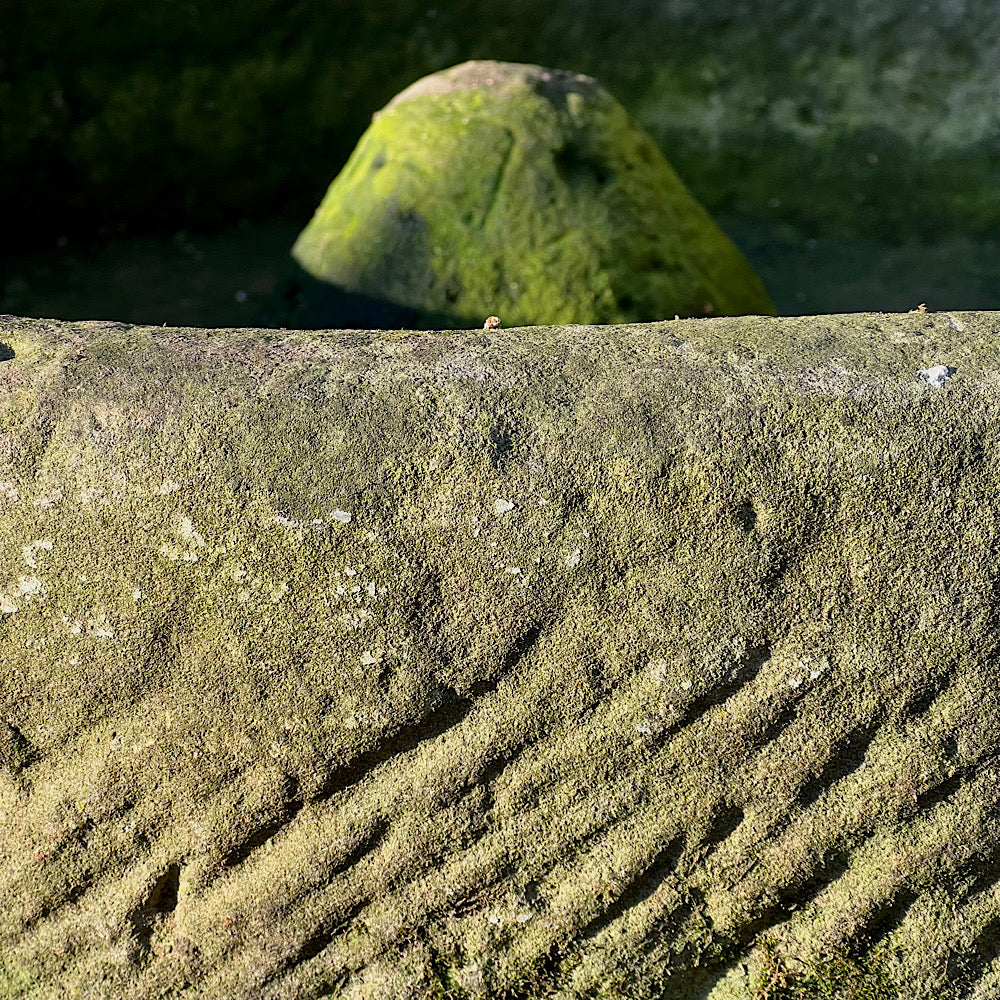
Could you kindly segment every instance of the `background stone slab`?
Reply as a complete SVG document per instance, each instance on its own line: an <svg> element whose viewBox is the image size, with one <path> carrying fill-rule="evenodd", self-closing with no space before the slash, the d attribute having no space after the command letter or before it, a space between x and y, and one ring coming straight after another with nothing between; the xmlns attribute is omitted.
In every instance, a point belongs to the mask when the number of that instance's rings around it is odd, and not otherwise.
<svg viewBox="0 0 1000 1000"><path fill-rule="evenodd" d="M484 995L747 997L772 975L855 976L885 997L994 996L1000 986L997 793L998 314L910 314L785 319L747 318L596 328L541 328L445 334L196 330L0 319L0 612L0 997L248 997ZM917 374L938 363L955 370L939 389Z"/></svg>

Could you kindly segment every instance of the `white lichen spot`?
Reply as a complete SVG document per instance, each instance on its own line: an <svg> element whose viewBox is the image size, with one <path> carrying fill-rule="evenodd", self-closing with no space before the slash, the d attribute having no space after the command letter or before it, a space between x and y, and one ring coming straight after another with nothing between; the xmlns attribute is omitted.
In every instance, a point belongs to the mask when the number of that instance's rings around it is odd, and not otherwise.
<svg viewBox="0 0 1000 1000"><path fill-rule="evenodd" d="M45 496L37 497L33 502L34 505L41 508L48 508L59 502L63 499L63 491L61 487L57 486Z"/></svg>
<svg viewBox="0 0 1000 1000"><path fill-rule="evenodd" d="M362 665L367 666L380 665L384 654L384 650L378 649L376 650L367 650L362 653L361 660Z"/></svg>
<svg viewBox="0 0 1000 1000"><path fill-rule="evenodd" d="M99 486L95 486L89 488L81 489L79 493L79 502L83 505L88 504L104 492L103 488Z"/></svg>
<svg viewBox="0 0 1000 1000"><path fill-rule="evenodd" d="M80 666L80 661L79 656L73 655L68 662L70 666L75 667Z"/></svg>
<svg viewBox="0 0 1000 1000"><path fill-rule="evenodd" d="M521 567L517 566L507 566L505 571L509 574L516 576L520 576L522 572Z"/></svg>
<svg viewBox="0 0 1000 1000"><path fill-rule="evenodd" d="M85 634L100 638L110 638L114 636L114 630L109 623L106 615L102 614L98 617L73 618L62 614L61 619L69 633L76 635Z"/></svg>
<svg viewBox="0 0 1000 1000"><path fill-rule="evenodd" d="M822 671L818 669L814 669L810 671L810 680L815 680L821 676Z"/></svg>
<svg viewBox="0 0 1000 1000"><path fill-rule="evenodd" d="M477 525L472 531L472 537L476 538L480 537L481 533L481 528Z"/></svg>
<svg viewBox="0 0 1000 1000"><path fill-rule="evenodd" d="M580 564L582 556L581 549L577 548L566 557L565 563L568 568L575 568Z"/></svg>
<svg viewBox="0 0 1000 1000"><path fill-rule="evenodd" d="M196 547L203 547L205 544L204 536L194 528L193 523L190 518L186 516L182 516L178 533L181 539L192 544Z"/></svg>
<svg viewBox="0 0 1000 1000"><path fill-rule="evenodd" d="M686 692L692 688L692 680L686 680L680 683L680 688Z"/></svg>
<svg viewBox="0 0 1000 1000"><path fill-rule="evenodd" d="M346 612L339 616L341 622L347 627L356 630L363 626L372 616L368 610L361 608L356 613Z"/></svg>
<svg viewBox="0 0 1000 1000"><path fill-rule="evenodd" d="M180 484L172 480L165 479L160 485L153 490L154 495L164 496L180 490L181 488Z"/></svg>
<svg viewBox="0 0 1000 1000"><path fill-rule="evenodd" d="M8 481L0 481L0 498L12 501L16 501L20 499L19 491L15 483Z"/></svg>
<svg viewBox="0 0 1000 1000"><path fill-rule="evenodd" d="M238 594L238 601L243 604L247 604L250 600L252 595L250 591L244 590Z"/></svg>
<svg viewBox="0 0 1000 1000"><path fill-rule="evenodd" d="M648 725L638 724L635 727L636 732L647 735L652 733L652 729Z"/></svg>
<svg viewBox="0 0 1000 1000"><path fill-rule="evenodd" d="M19 607L8 595L4 594L0 596L0 613L9 614L15 613L19 611Z"/></svg>
<svg viewBox="0 0 1000 1000"><path fill-rule="evenodd" d="M663 659L653 659L648 662L646 670L649 677L656 682L663 683L667 678L669 671L669 663Z"/></svg>
<svg viewBox="0 0 1000 1000"><path fill-rule="evenodd" d="M357 571L352 568L348 567L344 569L344 574L349 577L353 577L358 575Z"/></svg>
<svg viewBox="0 0 1000 1000"><path fill-rule="evenodd" d="M132 597L134 601L139 601L142 596L142 592L140 588L135 588L132 592Z"/></svg>
<svg viewBox="0 0 1000 1000"><path fill-rule="evenodd" d="M279 603L289 591L289 587L286 581L282 581L277 584L271 586L270 599L272 603Z"/></svg>
<svg viewBox="0 0 1000 1000"><path fill-rule="evenodd" d="M497 925L502 924L503 920L502 915L495 913L491 913L488 917L488 921L492 924Z"/></svg>
<svg viewBox="0 0 1000 1000"><path fill-rule="evenodd" d="M350 594L355 595L360 594L361 590L360 585L356 585L350 588Z"/></svg>
<svg viewBox="0 0 1000 1000"><path fill-rule="evenodd" d="M508 513L514 509L514 503L506 499L499 498L495 500L494 507L495 513L498 515L502 515Z"/></svg>
<svg viewBox="0 0 1000 1000"><path fill-rule="evenodd" d="M36 557L42 550L51 551L53 547L53 539L39 539L33 541L22 547L22 553L25 563L31 568L37 568L37 562Z"/></svg>
<svg viewBox="0 0 1000 1000"><path fill-rule="evenodd" d="M366 591L370 597L375 597L377 593L376 583L370 581L366 586Z"/></svg>
<svg viewBox="0 0 1000 1000"><path fill-rule="evenodd" d="M516 919L517 923L522 924L526 923L532 919L533 914L529 913L523 913L523 912L516 915Z"/></svg>
<svg viewBox="0 0 1000 1000"><path fill-rule="evenodd" d="M921 376L933 388L939 388L958 370L945 365L937 365L924 369L918 370L917 374Z"/></svg>
<svg viewBox="0 0 1000 1000"><path fill-rule="evenodd" d="M41 581L36 576L21 576L18 581L17 590L20 595L28 597L43 594L45 591Z"/></svg>
<svg viewBox="0 0 1000 1000"><path fill-rule="evenodd" d="M294 519L286 517L282 515L275 514L273 517L273 521L281 526L293 529L300 527L301 523Z"/></svg>
<svg viewBox="0 0 1000 1000"><path fill-rule="evenodd" d="M802 677L793 677L788 679L787 686L794 689L799 687L802 683Z"/></svg>
<svg viewBox="0 0 1000 1000"><path fill-rule="evenodd" d="M352 519L352 513L340 510L334 510L332 514L333 519L338 522L344 524L349 523Z"/></svg>
<svg viewBox="0 0 1000 1000"><path fill-rule="evenodd" d="M964 324L950 313L947 317L948 324L951 329L957 332L964 332Z"/></svg>

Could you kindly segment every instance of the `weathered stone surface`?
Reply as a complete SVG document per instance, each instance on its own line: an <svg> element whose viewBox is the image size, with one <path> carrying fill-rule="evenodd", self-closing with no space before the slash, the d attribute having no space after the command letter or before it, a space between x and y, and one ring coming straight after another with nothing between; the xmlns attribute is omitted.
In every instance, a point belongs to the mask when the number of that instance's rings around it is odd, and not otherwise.
<svg viewBox="0 0 1000 1000"><path fill-rule="evenodd" d="M0 339L15 356L0 363L0 664L0 997L385 997L526 995L732 998L788 995L788 982L863 982L868 996L994 998L1000 990L998 634L1000 315L980 314L686 320L642 327L521 329L448 335L185 330L2 319ZM937 389L917 374L939 364L955 370Z"/></svg>
<svg viewBox="0 0 1000 1000"><path fill-rule="evenodd" d="M379 111L291 253L302 270L292 279L272 322L295 327L362 326L435 328L477 325L494 312L507 324L644 322L681 315L774 313L772 304L746 260L689 193L656 146L611 96L589 77L533 66L485 61L466 63L416 82Z"/></svg>

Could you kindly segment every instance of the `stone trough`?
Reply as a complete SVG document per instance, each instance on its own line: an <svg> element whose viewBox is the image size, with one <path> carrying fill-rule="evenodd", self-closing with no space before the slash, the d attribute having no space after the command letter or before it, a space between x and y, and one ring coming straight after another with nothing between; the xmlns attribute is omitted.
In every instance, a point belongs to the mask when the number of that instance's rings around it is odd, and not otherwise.
<svg viewBox="0 0 1000 1000"><path fill-rule="evenodd" d="M639 326L547 327L449 332L194 330L0 319L0 998L624 997L719 1000L813 996L990 998L1000 995L999 644L1000 315L915 314L685 320Z"/></svg>

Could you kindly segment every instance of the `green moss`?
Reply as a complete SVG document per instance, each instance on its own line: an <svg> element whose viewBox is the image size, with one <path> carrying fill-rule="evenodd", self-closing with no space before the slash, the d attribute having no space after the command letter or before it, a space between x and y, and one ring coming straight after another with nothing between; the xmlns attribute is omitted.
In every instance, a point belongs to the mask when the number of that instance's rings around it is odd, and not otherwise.
<svg viewBox="0 0 1000 1000"><path fill-rule="evenodd" d="M28 996L33 987L39 984L26 967L14 961L4 958L0 958L0 996L7 1000L16 1000Z"/></svg>
<svg viewBox="0 0 1000 1000"><path fill-rule="evenodd" d="M543 70L535 68L485 62L458 68L418 83L379 113L292 250L294 258L310 277L344 290L414 309L413 326L478 325L492 312L508 324L644 322L661 316L773 312L773 307L749 265L690 195L652 142L616 103L589 79L546 84ZM344 321L307 302L305 308L277 318L280 325L322 327Z"/></svg>
<svg viewBox="0 0 1000 1000"><path fill-rule="evenodd" d="M800 963L794 971L776 949L772 941L764 941L762 945L762 966L752 992L752 1000L820 1000L825 997L834 1000L897 1000L900 994L881 968L876 958L861 962L842 957L806 964Z"/></svg>

